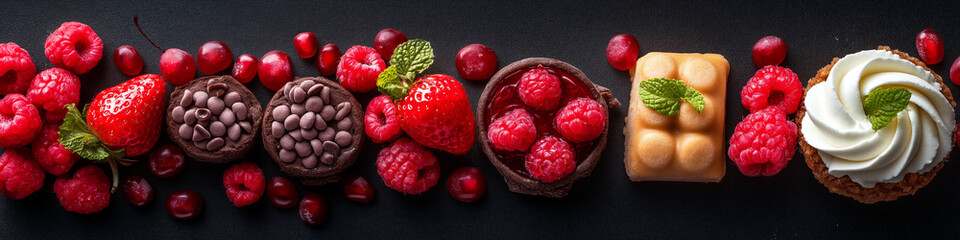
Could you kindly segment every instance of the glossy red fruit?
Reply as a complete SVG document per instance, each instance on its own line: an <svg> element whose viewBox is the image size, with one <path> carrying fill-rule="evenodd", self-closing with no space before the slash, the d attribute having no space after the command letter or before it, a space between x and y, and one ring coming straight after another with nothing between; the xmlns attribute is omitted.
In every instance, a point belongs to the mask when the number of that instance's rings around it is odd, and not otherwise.
<svg viewBox="0 0 960 240"><path fill-rule="evenodd" d="M251 55L247 54L243 54L238 57L234 64L232 72L232 76L242 83L248 83L256 76L258 72L259 60L255 57Z"/></svg>
<svg viewBox="0 0 960 240"><path fill-rule="evenodd" d="M944 56L944 49L943 42L938 33L937 33L931 29L925 29L916 36L915 44L920 57L925 64L936 64L942 61Z"/></svg>
<svg viewBox="0 0 960 240"><path fill-rule="evenodd" d="M326 199L322 195L315 193L309 193L304 196L300 203L300 211L299 211L301 219L308 225L313 226L319 226L326 222L329 214L329 207Z"/></svg>
<svg viewBox="0 0 960 240"><path fill-rule="evenodd" d="M144 206L152 201L154 197L154 191L150 184L142 177L138 175L131 175L125 179L121 187L125 200L132 205L136 207L140 207Z"/></svg>
<svg viewBox="0 0 960 240"><path fill-rule="evenodd" d="M325 76L330 76L334 75L337 71L337 66L339 65L341 57L341 52L339 48L336 44L325 44L320 51L319 58L317 62L317 67L320 73Z"/></svg>
<svg viewBox="0 0 960 240"><path fill-rule="evenodd" d="M621 34L615 36L610 40L606 49L606 54L608 62L616 69L621 70L627 70L635 66L639 53L639 44L636 38L628 34Z"/></svg>
<svg viewBox="0 0 960 240"><path fill-rule="evenodd" d="M950 69L949 74L950 77L952 82L956 85L960 85L960 57L958 57L953 63Z"/></svg>
<svg viewBox="0 0 960 240"><path fill-rule="evenodd" d="M467 203L476 201L484 195L486 188L485 178L479 170L473 167L465 166L454 171L447 179L447 188L452 197L462 202L467 202Z"/></svg>
<svg viewBox="0 0 960 240"><path fill-rule="evenodd" d="M166 209L168 214L175 219L182 220L189 220L197 217L201 214L203 207L203 198L199 193L193 190L182 190L170 194L166 199Z"/></svg>
<svg viewBox="0 0 960 240"><path fill-rule="evenodd" d="M159 65L160 71L164 78L171 83L178 86L186 83L193 79L195 75L197 66L196 62L190 54L178 48L169 48L161 55Z"/></svg>
<svg viewBox="0 0 960 240"><path fill-rule="evenodd" d="M389 61L391 58L396 47L402 43L408 40L405 34L400 31L393 29L388 28L380 31L376 36L374 42L374 47L378 53L382 56L384 60Z"/></svg>
<svg viewBox="0 0 960 240"><path fill-rule="evenodd" d="M297 204L300 196L298 191L294 184L288 179L281 177L273 177L267 185L267 195L270 202L279 209L289 209L295 207Z"/></svg>
<svg viewBox="0 0 960 240"><path fill-rule="evenodd" d="M314 33L308 32L303 32L295 36L294 41L294 46L297 52L298 56L305 59L313 57L316 53L319 47L318 37Z"/></svg>
<svg viewBox="0 0 960 240"><path fill-rule="evenodd" d="M140 54L134 47L128 45L124 45L117 48L113 53L113 61L116 67L124 74L129 76L133 76L138 74L142 71L143 67L143 60Z"/></svg>
<svg viewBox="0 0 960 240"><path fill-rule="evenodd" d="M198 65L201 72L206 75L211 75L229 68L233 59L233 55L231 50L225 43L218 41L210 41L203 44L198 51L197 60Z"/></svg>
<svg viewBox="0 0 960 240"><path fill-rule="evenodd" d="M178 174L184 169L185 157L183 151L177 146L173 144L166 144L151 151L149 158L149 168L151 173L158 178L168 178Z"/></svg>
<svg viewBox="0 0 960 240"><path fill-rule="evenodd" d="M124 149L125 156L136 156L146 153L154 146L160 135L160 125L163 119L166 102L166 84L160 76L155 74L144 74L100 92L93 100L86 115L86 119L93 134L108 147L115 149Z"/></svg>
<svg viewBox="0 0 960 240"><path fill-rule="evenodd" d="M368 181L358 174L351 174L345 178L341 181L344 197L351 201L361 203L369 203L374 199L375 195L375 190Z"/></svg>
<svg viewBox="0 0 960 240"><path fill-rule="evenodd" d="M752 50L752 58L756 66L759 68L769 65L778 65L782 63L786 57L787 49L785 42L777 36L768 36L767 37L761 38L754 46Z"/></svg>
<svg viewBox="0 0 960 240"><path fill-rule="evenodd" d="M436 74L422 77L411 87L408 94L397 103L397 115L400 121L402 129L413 139L424 146L441 150L454 154L461 155L466 154L471 148L475 140L475 121L466 92L458 81L446 75Z"/></svg>
<svg viewBox="0 0 960 240"><path fill-rule="evenodd" d="M258 75L264 86L273 91L279 91L283 86L285 84L293 79L293 72L289 56L285 53L280 51L270 51L261 58L258 68Z"/></svg>
<svg viewBox="0 0 960 240"><path fill-rule="evenodd" d="M496 71L498 63L496 53L490 48L481 44L470 44L459 51L455 59L455 64L458 72L464 79L471 80L481 80L490 78Z"/></svg>

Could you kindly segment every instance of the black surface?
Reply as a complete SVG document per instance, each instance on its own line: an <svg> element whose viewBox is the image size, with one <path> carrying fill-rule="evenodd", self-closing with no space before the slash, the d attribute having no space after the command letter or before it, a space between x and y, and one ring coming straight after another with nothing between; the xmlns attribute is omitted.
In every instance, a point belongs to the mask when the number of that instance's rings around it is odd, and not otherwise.
<svg viewBox="0 0 960 240"><path fill-rule="evenodd" d="M686 239L719 238L805 239L816 238L897 239L952 238L960 233L959 163L949 162L932 183L914 195L889 203L867 205L830 193L815 180L798 153L784 171L773 177L747 178L728 160L727 176L718 184L654 182L630 183L623 169L623 129L629 97L629 74L613 69L606 61L605 48L610 37L626 32L639 38L642 54L654 51L720 53L731 63L727 95L726 138L747 111L739 104L739 90L757 69L751 61L750 48L761 36L776 35L787 41L789 51L785 65L798 74L804 83L833 58L885 44L915 56L914 36L924 28L934 28L946 42L945 61L931 67L946 79L950 63L960 55L960 6L955 2L825 2L797 1L793 4L757 2L708 1L541 2L438 1L434 2L268 2L256 1L179 3L144 1L101 1L89 4L13 1L0 4L0 42L15 42L29 51L39 71L53 66L42 53L46 36L65 21L81 21L91 26L105 42L105 56L93 71L82 76L81 102L87 103L101 90L129 79L115 68L109 56L118 45L132 45L143 53L146 73L158 73L159 51L142 38L132 23L133 15L139 15L143 28L162 48L182 48L195 56L200 45L212 39L226 42L237 56L246 52L258 57L273 49L291 53L296 76L316 76L315 60L297 59L291 39L303 30L317 33L322 43L336 43L344 50L353 45L370 45L380 28L398 28L411 38L422 38L432 42L437 58L429 73L445 73L461 80L454 67L455 52L470 43L482 43L496 50L501 66L526 57L553 57L576 65L596 83L609 87L625 106L611 112L609 143L593 175L579 181L565 199L550 199L513 194L476 145L465 157L437 153L443 167L441 182L455 168L465 165L477 166L488 179L488 191L481 201L467 205L451 198L442 184L419 196L405 196L384 186L373 165L381 145L371 143L351 170L362 174L378 191L372 204L356 204L342 198L339 185L300 188L301 192L319 192L328 197L332 211L329 222L321 228L309 228L301 222L296 210L278 210L263 199L250 207L236 208L226 199L220 179L228 165L211 165L188 161L183 174L162 181L149 175L144 161L122 171L146 175L156 191L156 200L143 209L131 207L116 193L108 209L93 215L67 213L52 194L52 176L40 191L21 201L0 196L0 239L119 238L349 238L625 238ZM195 189L205 197L205 210L198 220L185 222L168 217L161 199L178 189ZM268 177L281 175L278 168L261 149L248 159L259 164ZM474 105L486 81L462 81ZM264 105L272 93L256 82L248 85ZM365 104L374 94L358 96ZM955 150L950 159L960 156Z"/></svg>

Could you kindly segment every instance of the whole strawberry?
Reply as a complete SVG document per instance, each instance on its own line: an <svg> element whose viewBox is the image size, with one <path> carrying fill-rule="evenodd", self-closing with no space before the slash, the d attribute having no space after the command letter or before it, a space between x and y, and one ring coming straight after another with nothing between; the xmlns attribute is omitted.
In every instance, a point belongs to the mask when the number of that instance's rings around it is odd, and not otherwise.
<svg viewBox="0 0 960 240"><path fill-rule="evenodd" d="M422 145L455 154L466 154L473 145L475 138L475 121L466 92L458 81L447 75L439 74L425 76L417 79L416 75L427 69L433 62L433 50L428 42L421 40L412 40L399 45L396 49L390 61L392 65L381 73L378 78L377 84L381 92L389 96L396 103L397 115L400 121L401 127L409 136Z"/></svg>

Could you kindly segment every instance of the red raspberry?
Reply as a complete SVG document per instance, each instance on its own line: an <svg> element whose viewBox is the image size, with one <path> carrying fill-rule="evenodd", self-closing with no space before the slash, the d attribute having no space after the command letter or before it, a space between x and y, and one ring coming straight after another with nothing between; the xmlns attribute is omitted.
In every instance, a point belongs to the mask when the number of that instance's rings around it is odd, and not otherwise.
<svg viewBox="0 0 960 240"><path fill-rule="evenodd" d="M67 69L76 74L83 74L88 72L97 65L98 61L102 58L103 50L103 43L94 31L87 25L77 22L66 22L47 37L45 45L45 54L52 63L58 67Z"/></svg>
<svg viewBox="0 0 960 240"><path fill-rule="evenodd" d="M793 73L790 69L776 66L767 66L757 71L741 91L741 99L743 104L751 113L756 112L770 106L779 108L787 114L795 113L798 109L803 92L802 86L797 75Z"/></svg>
<svg viewBox="0 0 960 240"><path fill-rule="evenodd" d="M78 213L86 214L98 212L107 207L110 203L110 192L111 184L105 173L99 167L92 165L87 165L76 170L72 178L66 176L62 176L57 179L54 184L54 191L62 206L68 211Z"/></svg>
<svg viewBox="0 0 960 240"><path fill-rule="evenodd" d="M27 97L19 94L8 94L0 100L0 147L6 148L23 146L31 142L37 134L42 126L42 122L36 107L30 103Z"/></svg>
<svg viewBox="0 0 960 240"><path fill-rule="evenodd" d="M27 51L19 47L17 44L11 42L4 44L0 44L0 95L16 93L24 93L30 85L30 81L36 73L36 68Z"/></svg>
<svg viewBox="0 0 960 240"><path fill-rule="evenodd" d="M60 176L68 172L80 157L72 151L64 148L58 140L59 136L59 128L62 122L44 124L39 134L32 143L32 151L34 157L42 168L47 172L56 176Z"/></svg>
<svg viewBox="0 0 960 240"><path fill-rule="evenodd" d="M780 109L771 107L750 114L741 122L737 126L733 135L730 140L728 155L745 176L773 176L785 167L794 154L798 132L797 127L794 122L786 120L786 114Z"/></svg>
<svg viewBox="0 0 960 240"><path fill-rule="evenodd" d="M597 138L603 133L607 120L605 109L597 101L587 98L578 98L569 102L561 109L557 113L553 123L554 127L560 135L568 141L576 143L591 141Z"/></svg>
<svg viewBox="0 0 960 240"><path fill-rule="evenodd" d="M42 187L45 175L38 164L32 160L28 149L24 148L6 148L2 155L0 155L0 194L3 194L13 199L23 199L38 190Z"/></svg>
<svg viewBox="0 0 960 240"><path fill-rule="evenodd" d="M527 111L522 108L518 108L507 113L501 117L495 120L490 124L487 135L491 144L494 149L504 151L527 151L536 139L537 135L537 130L532 117Z"/></svg>
<svg viewBox="0 0 960 240"><path fill-rule="evenodd" d="M433 186L437 184L439 177L439 165L437 160L433 153L426 149L418 143L408 138L401 138L379 152L376 164L378 173L382 178L387 186L402 193L411 194L418 194L426 191Z"/></svg>
<svg viewBox="0 0 960 240"><path fill-rule="evenodd" d="M520 98L525 104L532 107L537 110L545 111L554 109L558 105L562 92L561 85L558 77L549 73L542 65L523 74L519 82L517 90Z"/></svg>
<svg viewBox="0 0 960 240"><path fill-rule="evenodd" d="M258 201L265 191L265 180L263 172L256 164L249 162L244 162L233 165L225 171L223 179L223 184L226 189L226 194L229 200L235 204L235 206L240 207L252 204Z"/></svg>
<svg viewBox="0 0 960 240"><path fill-rule="evenodd" d="M396 114L396 106L387 95L381 95L371 100L367 107L364 120L365 124L365 132L375 143L383 143L392 141L398 138L403 132Z"/></svg>
<svg viewBox="0 0 960 240"><path fill-rule="evenodd" d="M34 105L40 109L45 111L44 120L48 122L57 122L63 120L67 112L64 106L68 104L78 104L80 92L80 80L73 73L61 68L53 68L42 71L35 76L26 95Z"/></svg>
<svg viewBox="0 0 960 240"><path fill-rule="evenodd" d="M573 150L568 143L559 138L552 136L546 136L538 140L532 147L530 152L526 155L525 162L525 169L536 179L548 183L556 181L570 174L576 169L575 154Z"/></svg>
<svg viewBox="0 0 960 240"><path fill-rule="evenodd" d="M379 54L373 48L362 46L353 46L344 53L337 68L337 77L341 85L345 88L353 92L366 92L375 88L377 79L380 73L386 68L386 64Z"/></svg>

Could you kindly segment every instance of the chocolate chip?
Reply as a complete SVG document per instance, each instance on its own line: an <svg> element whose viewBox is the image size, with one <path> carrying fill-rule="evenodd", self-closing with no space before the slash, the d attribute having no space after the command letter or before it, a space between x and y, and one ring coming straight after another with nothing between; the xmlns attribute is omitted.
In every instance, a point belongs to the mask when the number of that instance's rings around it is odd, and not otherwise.
<svg viewBox="0 0 960 240"><path fill-rule="evenodd" d="M332 128L327 128L321 132L320 133L318 136L318 139L322 141L329 141L333 140L336 134L336 131Z"/></svg>
<svg viewBox="0 0 960 240"><path fill-rule="evenodd" d="M311 146L310 146L309 142L304 141L300 141L295 144L295 149L297 153L297 155L301 157L305 157L311 155L313 151Z"/></svg>
<svg viewBox="0 0 960 240"><path fill-rule="evenodd" d="M198 91L193 94L194 102L197 107L206 107L207 101L209 97L207 93L202 91Z"/></svg>
<svg viewBox="0 0 960 240"><path fill-rule="evenodd" d="M315 83L314 81L304 81L299 84L299 88L300 88L305 91L309 90Z"/></svg>
<svg viewBox="0 0 960 240"><path fill-rule="evenodd" d="M204 108L198 108L196 111L196 116L198 121L201 122L205 122L209 120L212 116L212 115L208 109Z"/></svg>
<svg viewBox="0 0 960 240"><path fill-rule="evenodd" d="M242 98L240 94L236 92L230 92L224 96L224 100L226 105L229 106L242 101Z"/></svg>
<svg viewBox="0 0 960 240"><path fill-rule="evenodd" d="M292 88L290 91L289 100L295 103L301 103L305 100L306 96L306 91L301 88Z"/></svg>
<svg viewBox="0 0 960 240"><path fill-rule="evenodd" d="M290 90L292 87L292 82L287 82L289 83L285 84L282 90L283 96L289 96L290 94Z"/></svg>
<svg viewBox="0 0 960 240"><path fill-rule="evenodd" d="M228 138L233 141L236 141L240 138L242 134L242 130L240 125L238 124L234 124L228 128L227 133Z"/></svg>
<svg viewBox="0 0 960 240"><path fill-rule="evenodd" d="M194 146L202 150L205 150L207 145L209 142L209 140L205 140L203 141L195 141L193 142Z"/></svg>
<svg viewBox="0 0 960 240"><path fill-rule="evenodd" d="M193 135L194 132L192 127L190 125L184 124L182 126L181 124L178 130L179 136L184 139L191 139Z"/></svg>
<svg viewBox="0 0 960 240"><path fill-rule="evenodd" d="M252 131L252 126L250 122L248 121L242 121L238 123L243 130L248 133ZM280 125L281 129L282 129L282 124L281 127Z"/></svg>
<svg viewBox="0 0 960 240"><path fill-rule="evenodd" d="M302 104L292 104L290 107L291 113L299 115L303 116L302 115L307 112L306 111L305 106Z"/></svg>
<svg viewBox="0 0 960 240"><path fill-rule="evenodd" d="M209 139L211 135L210 134L207 129L200 125L196 125L195 127L194 125L194 131L192 139L192 141L196 142L203 141Z"/></svg>
<svg viewBox="0 0 960 240"><path fill-rule="evenodd" d="M225 135L227 130L226 125L220 121L216 121L211 123L210 128L210 133L215 137L221 137Z"/></svg>
<svg viewBox="0 0 960 240"><path fill-rule="evenodd" d="M300 118L298 115L289 115L284 121L284 128L289 131L289 130L293 130L299 128Z"/></svg>
<svg viewBox="0 0 960 240"><path fill-rule="evenodd" d="M283 136L286 132L284 128L283 124L277 121L273 121L271 125L271 135L275 138L279 138Z"/></svg>
<svg viewBox="0 0 960 240"><path fill-rule="evenodd" d="M347 116L349 115L352 110L351 106L352 106L350 102L344 102L337 105L337 110L338 110L335 116L335 120L339 121L343 119Z"/></svg>
<svg viewBox="0 0 960 240"><path fill-rule="evenodd" d="M307 91L307 94L310 96L316 96L320 94L323 88L324 89L326 87L321 84L315 84L315 85L310 87Z"/></svg>
<svg viewBox="0 0 960 240"><path fill-rule="evenodd" d="M214 96L219 97L223 97L229 89L227 85L226 84L221 82L213 83L212 82L213 79L210 80L212 81L208 81L207 90L210 93Z"/></svg>
<svg viewBox="0 0 960 240"><path fill-rule="evenodd" d="M325 105L320 114L323 120L326 121L331 121L335 117L337 112L336 111L333 106L329 105Z"/></svg>
<svg viewBox="0 0 960 240"><path fill-rule="evenodd" d="M284 136L280 138L279 142L281 147L284 149L289 150L293 150L295 146L296 140L295 140L289 135L284 135Z"/></svg>
<svg viewBox="0 0 960 240"><path fill-rule="evenodd" d="M352 126L353 122L353 119L349 118L346 118L339 121L336 126L338 130L350 130Z"/></svg>
<svg viewBox="0 0 960 240"><path fill-rule="evenodd" d="M195 109L188 109L190 110L186 110L184 114L184 122L189 125L192 125L197 122L196 111Z"/></svg>
<svg viewBox="0 0 960 240"><path fill-rule="evenodd" d="M224 125L229 126L234 125L235 122L236 124L236 117L234 113L231 109L225 109L219 116L219 121L223 123Z"/></svg>
<svg viewBox="0 0 960 240"><path fill-rule="evenodd" d="M316 156L315 155L311 155L301 159L301 164L302 164L304 168L311 169L316 167L318 162L318 160Z"/></svg>
<svg viewBox="0 0 960 240"><path fill-rule="evenodd" d="M317 139L312 139L314 140L310 140L310 144L313 149L314 155L320 155L323 151L322 141L321 141Z"/></svg>
<svg viewBox="0 0 960 240"><path fill-rule="evenodd" d="M192 91L188 89L186 89L183 94L180 101L180 106L185 107L187 107L193 104L194 100L194 95Z"/></svg>
<svg viewBox="0 0 960 240"><path fill-rule="evenodd" d="M312 129L314 126L316 118L316 115L312 112L306 112L300 119L299 127L300 125L301 129Z"/></svg>
<svg viewBox="0 0 960 240"><path fill-rule="evenodd" d="M287 118L290 114L290 110L288 106L284 105L280 105L275 107L272 111L272 116L274 120L281 121Z"/></svg>
<svg viewBox="0 0 960 240"><path fill-rule="evenodd" d="M296 130L286 133L289 135L295 139L293 140L300 141L304 140L300 131Z"/></svg>
<svg viewBox="0 0 960 240"><path fill-rule="evenodd" d="M337 144L331 141L324 141L323 144L324 152L327 153L334 155L334 157L339 154L340 148Z"/></svg>
<svg viewBox="0 0 960 240"><path fill-rule="evenodd" d="M315 129L300 129L301 134L304 139L308 140L315 139L318 135L319 133L320 132Z"/></svg>
<svg viewBox="0 0 960 240"><path fill-rule="evenodd" d="M322 99L325 103L329 103L330 101L330 88L325 87L321 90L320 95Z"/></svg>
<svg viewBox="0 0 960 240"><path fill-rule="evenodd" d="M225 142L223 138L218 138L211 139L208 144L207 142L206 149L209 151L216 151L220 149L225 146Z"/></svg>
<svg viewBox="0 0 960 240"><path fill-rule="evenodd" d="M312 96L306 100L305 105L306 110L310 112L319 113L322 109L324 105L322 99L318 96Z"/></svg>
<svg viewBox="0 0 960 240"><path fill-rule="evenodd" d="M336 157L333 154L324 152L326 153L321 154L320 161L323 163L327 165L331 165L333 164Z"/></svg>
<svg viewBox="0 0 960 240"><path fill-rule="evenodd" d="M218 97L213 96L215 97L212 97L208 98L207 104L207 108L215 115L219 115L225 108L225 104L223 100Z"/></svg>
<svg viewBox="0 0 960 240"><path fill-rule="evenodd" d="M317 118L315 121L315 129L319 130L321 131L326 129L327 127L327 126L326 122L322 119L318 117Z"/></svg>
<svg viewBox="0 0 960 240"><path fill-rule="evenodd" d="M178 124L184 123L184 117L185 111L183 107L179 106L177 106L171 111L170 116L173 121Z"/></svg>
<svg viewBox="0 0 960 240"><path fill-rule="evenodd" d="M352 141L352 134L346 131L341 131L337 132L335 137L335 141L339 146L346 147L350 145Z"/></svg>
<svg viewBox="0 0 960 240"><path fill-rule="evenodd" d="M242 120L240 121L246 120L248 113L246 105L241 102L237 102L232 104L230 109L235 113L237 121L238 120Z"/></svg>
<svg viewBox="0 0 960 240"><path fill-rule="evenodd" d="M278 156L280 160L286 163L288 163L293 162L296 158L296 153L292 151L284 149L280 149L282 150L279 150Z"/></svg>

